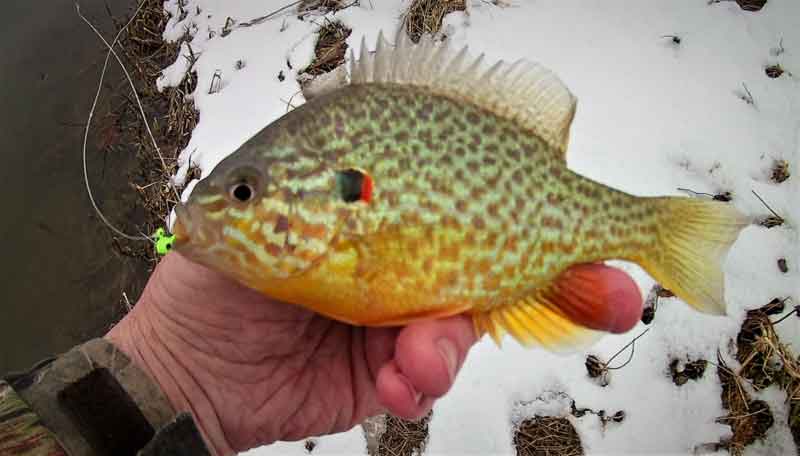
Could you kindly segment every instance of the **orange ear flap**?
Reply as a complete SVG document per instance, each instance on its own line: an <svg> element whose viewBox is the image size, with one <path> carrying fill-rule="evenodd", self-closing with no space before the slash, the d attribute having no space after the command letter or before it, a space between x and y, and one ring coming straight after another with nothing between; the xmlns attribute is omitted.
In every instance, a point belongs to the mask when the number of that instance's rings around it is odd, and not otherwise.
<svg viewBox="0 0 800 456"><path fill-rule="evenodd" d="M366 173L363 173L363 177L361 189L361 200L367 203L371 201L373 195L374 187L374 182L370 175Z"/></svg>

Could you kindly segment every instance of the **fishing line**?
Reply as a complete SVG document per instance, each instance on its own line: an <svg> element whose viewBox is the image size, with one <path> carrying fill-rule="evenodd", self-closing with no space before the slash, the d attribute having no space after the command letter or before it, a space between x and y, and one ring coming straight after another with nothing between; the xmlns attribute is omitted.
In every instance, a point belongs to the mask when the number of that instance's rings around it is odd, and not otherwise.
<svg viewBox="0 0 800 456"><path fill-rule="evenodd" d="M95 34L104 44L108 50L103 65L95 94L85 127L82 149L82 158L84 182L91 204L103 223L119 236L134 241L144 240L156 244L159 240L158 232L152 237L141 233L137 236L125 233L110 222L101 211L96 202L90 187L87 168L87 144L91 123L101 91L110 56L113 54L123 71L131 88L148 134L161 162L163 171L167 170L166 164L159 148L152 133L137 92L129 73L118 55L113 48L117 43L121 35L134 20L145 4L145 0L142 0L126 24L119 30L110 44L97 29L81 12L79 4L75 3L77 14L92 30ZM174 190L180 201L180 197L173 186Z"/></svg>

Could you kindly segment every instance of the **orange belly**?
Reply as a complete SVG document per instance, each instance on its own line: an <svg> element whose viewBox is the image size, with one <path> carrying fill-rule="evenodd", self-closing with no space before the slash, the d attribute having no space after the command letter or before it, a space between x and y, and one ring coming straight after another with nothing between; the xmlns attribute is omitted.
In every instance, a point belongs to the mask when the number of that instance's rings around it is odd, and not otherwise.
<svg viewBox="0 0 800 456"><path fill-rule="evenodd" d="M341 243L312 268L298 275L280 279L263 279L249 285L270 297L305 307L330 318L355 325L374 326L388 326L401 325L418 320L446 317L468 311L473 305L467 300L443 296L436 286L422 284L416 280L408 263L408 256L386 256L365 259L363 250L351 243Z"/></svg>

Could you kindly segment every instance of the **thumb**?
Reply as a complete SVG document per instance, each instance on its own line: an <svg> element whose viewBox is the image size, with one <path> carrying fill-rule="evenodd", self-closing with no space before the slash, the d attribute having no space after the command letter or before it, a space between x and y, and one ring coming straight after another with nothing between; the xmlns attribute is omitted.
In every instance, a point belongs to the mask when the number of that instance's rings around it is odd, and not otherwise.
<svg viewBox="0 0 800 456"><path fill-rule="evenodd" d="M394 358L380 369L376 383L380 402L393 414L406 418L419 418L429 411L435 398L442 396L451 388L471 346L477 341L471 319L463 315L443 319L414 323L402 329L396 341Z"/></svg>

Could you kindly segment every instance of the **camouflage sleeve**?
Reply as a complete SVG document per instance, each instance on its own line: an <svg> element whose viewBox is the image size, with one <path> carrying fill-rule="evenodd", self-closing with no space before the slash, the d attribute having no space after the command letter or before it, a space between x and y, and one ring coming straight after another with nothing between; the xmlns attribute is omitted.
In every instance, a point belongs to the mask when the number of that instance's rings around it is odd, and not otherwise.
<svg viewBox="0 0 800 456"><path fill-rule="evenodd" d="M39 418L30 408L5 381L0 380L0 455L31 456L67 456L65 451L50 431L44 427Z"/></svg>
<svg viewBox="0 0 800 456"><path fill-rule="evenodd" d="M191 415L176 411L157 385L124 354L105 339L93 339L55 358L45 360L24 373L7 375L5 380L0 379L0 456L43 456L89 456L135 454L140 456L183 455L201 456L210 454Z"/></svg>

